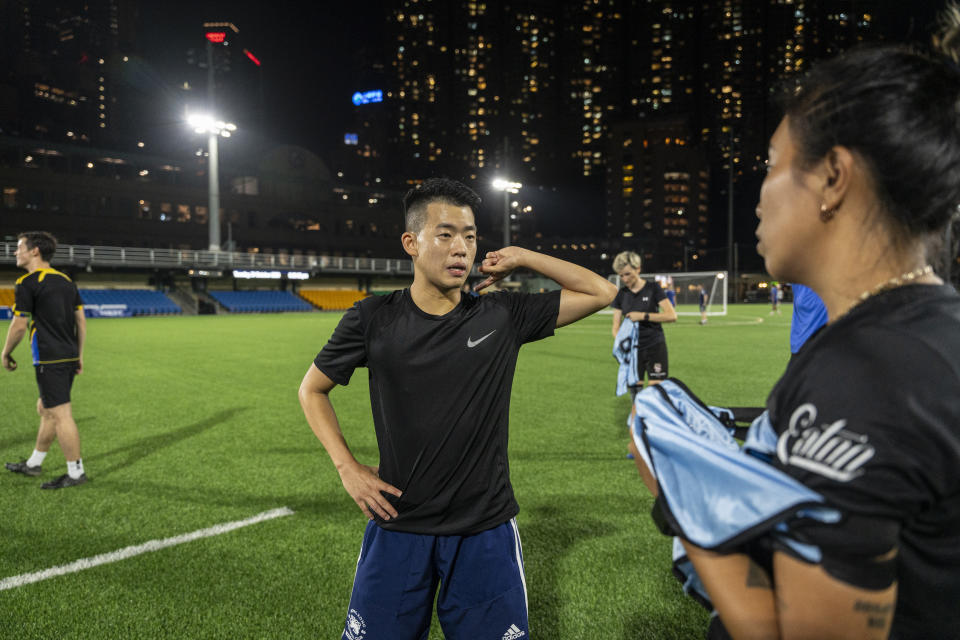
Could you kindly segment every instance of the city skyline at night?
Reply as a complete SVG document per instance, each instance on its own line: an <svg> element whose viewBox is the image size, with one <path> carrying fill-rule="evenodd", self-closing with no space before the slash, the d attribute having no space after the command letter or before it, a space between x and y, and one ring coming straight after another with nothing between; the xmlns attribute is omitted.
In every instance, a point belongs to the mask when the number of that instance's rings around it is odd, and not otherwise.
<svg viewBox="0 0 960 640"><path fill-rule="evenodd" d="M501 237L499 197L488 188L493 176L504 175L527 185L518 197L530 215L518 215L512 239L550 252L558 238L588 237L598 257L623 248L640 250L662 268L677 268L688 253L722 265L730 182L734 185L735 241L748 243L767 139L778 117L769 100L775 87L820 59L861 42L927 40L934 12L912 12L885 0L804 1L588 0L573 3L382 0L359 11L341 3L322 8L298 3L277 11L260 3L203 3L172 12L129 0L50 4L22 0L5 5L4 57L8 62L0 103L0 122L11 162L21 165L27 139L65 145L61 154L82 156L84 148L109 149L133 155L111 166L115 180L124 178L123 166L153 154L178 161L150 159L147 164L176 167L163 180L184 185L204 171L203 144L182 125L185 114L208 104L205 23L224 24L225 40L213 44L217 105L239 127L223 151L228 193L225 217L240 249L307 251L311 238L284 240L282 232L320 231L327 251L341 235L372 234L378 241L357 243L371 252L394 236L398 194L422 178L445 174L473 184L488 203L482 217L490 243ZM112 217L156 218L136 202L165 201L164 221L206 221L204 206L158 196L128 199ZM270 245L252 245L250 226L275 230ZM162 182L157 170L143 167L130 176L141 183ZM353 94L380 90L382 101L354 104ZM169 234L168 244L192 243L196 228L187 233ZM683 133L653 138L642 133L665 129ZM281 179L277 175L280 148L287 148ZM27 202L33 210L50 208L44 202ZM24 198L7 194L12 209ZM265 204L268 192L281 200Z"/></svg>

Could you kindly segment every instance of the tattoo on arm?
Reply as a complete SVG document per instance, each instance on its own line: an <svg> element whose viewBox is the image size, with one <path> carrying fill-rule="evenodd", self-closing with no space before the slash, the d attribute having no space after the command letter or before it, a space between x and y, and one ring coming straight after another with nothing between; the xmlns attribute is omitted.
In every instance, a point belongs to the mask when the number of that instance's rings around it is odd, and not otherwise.
<svg viewBox="0 0 960 640"><path fill-rule="evenodd" d="M746 586L752 588L759 588L772 589L772 584L766 571L757 564L751 560L748 565L746 580Z"/></svg>
<svg viewBox="0 0 960 640"><path fill-rule="evenodd" d="M854 604L854 611L866 615L866 623L869 628L885 628L888 623L888 618L893 609L893 603L878 603L861 600L857 600Z"/></svg>

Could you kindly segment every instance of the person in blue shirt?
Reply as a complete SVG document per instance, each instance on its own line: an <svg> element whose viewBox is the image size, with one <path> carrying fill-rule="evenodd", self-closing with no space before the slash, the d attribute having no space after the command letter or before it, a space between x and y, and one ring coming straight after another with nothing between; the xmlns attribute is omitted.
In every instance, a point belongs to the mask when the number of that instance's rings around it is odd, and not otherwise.
<svg viewBox="0 0 960 640"><path fill-rule="evenodd" d="M672 306L676 309L676 291L673 280L672 276L666 276L664 279L664 288L667 298Z"/></svg>
<svg viewBox="0 0 960 640"><path fill-rule="evenodd" d="M793 309L790 338L791 355L795 356L807 340L828 322L827 310L819 296L811 288L794 282L791 286L793 293Z"/></svg>
<svg viewBox="0 0 960 640"><path fill-rule="evenodd" d="M709 300L709 296L704 287L700 284L698 295L699 308L701 316L700 324L704 326L707 322L707 305Z"/></svg>

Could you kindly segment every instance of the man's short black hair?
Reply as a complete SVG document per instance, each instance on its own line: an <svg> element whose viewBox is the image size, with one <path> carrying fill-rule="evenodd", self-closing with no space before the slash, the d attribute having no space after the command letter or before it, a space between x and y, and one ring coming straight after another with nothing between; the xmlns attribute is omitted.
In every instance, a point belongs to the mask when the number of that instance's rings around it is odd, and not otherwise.
<svg viewBox="0 0 960 640"><path fill-rule="evenodd" d="M29 231L18 234L18 239L24 239L27 249L31 250L38 247L41 257L45 262L49 262L54 255L57 245L57 240L53 235L45 231Z"/></svg>
<svg viewBox="0 0 960 640"><path fill-rule="evenodd" d="M457 181L446 178L430 178L407 192L403 199L403 208L405 220L405 231L417 233L423 228L426 220L426 207L433 202L443 202L459 207L469 207L475 216L481 203L481 199L472 189Z"/></svg>

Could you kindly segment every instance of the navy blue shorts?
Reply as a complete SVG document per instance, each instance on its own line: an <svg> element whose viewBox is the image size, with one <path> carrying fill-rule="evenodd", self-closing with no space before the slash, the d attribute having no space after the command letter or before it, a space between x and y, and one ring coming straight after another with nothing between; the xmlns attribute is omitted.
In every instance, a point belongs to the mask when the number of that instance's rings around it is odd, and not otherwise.
<svg viewBox="0 0 960 640"><path fill-rule="evenodd" d="M522 550L515 519L494 528L469 536L437 536L388 531L369 521L365 532L342 640L425 640L429 633L433 603L436 595L437 615L447 640L517 640L529 638L526 585L523 570Z"/></svg>

